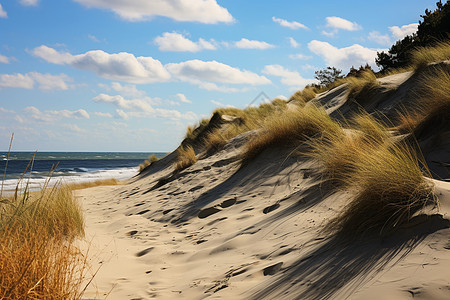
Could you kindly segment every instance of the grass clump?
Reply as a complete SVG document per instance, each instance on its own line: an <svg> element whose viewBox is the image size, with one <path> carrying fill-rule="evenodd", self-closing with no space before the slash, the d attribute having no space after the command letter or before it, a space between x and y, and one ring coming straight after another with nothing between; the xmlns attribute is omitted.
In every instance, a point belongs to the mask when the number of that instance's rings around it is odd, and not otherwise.
<svg viewBox="0 0 450 300"><path fill-rule="evenodd" d="M74 239L84 235L84 223L80 205L73 196L70 188L58 185L53 188L46 188L42 191L30 193L26 191L20 195L17 188L15 195L7 197L2 197L0 203L0 268L2 272L0 279L0 299L79 299L82 294L81 285L87 269L86 257L71 243Z"/></svg>
<svg viewBox="0 0 450 300"><path fill-rule="evenodd" d="M318 91L318 89L312 86L307 86L302 90L300 90L296 92L289 98L289 102L295 102L303 105L313 99L314 99Z"/></svg>
<svg viewBox="0 0 450 300"><path fill-rule="evenodd" d="M308 155L317 159L321 164L322 171L328 180L340 186L346 185L354 175L356 167L355 164L365 152L384 146L387 142L390 136L384 125L365 112L361 112L352 119L346 126L348 128L342 128L340 131L336 130L327 132L319 139L312 139L308 141L310 148Z"/></svg>
<svg viewBox="0 0 450 300"><path fill-rule="evenodd" d="M175 171L180 171L189 167L197 162L197 158L194 150L192 146L180 146L180 147L177 152L178 152L177 160L176 163L175 167Z"/></svg>
<svg viewBox="0 0 450 300"><path fill-rule="evenodd" d="M156 156L157 155L153 154L149 156L147 160L144 161L144 163L139 164L139 172L141 172L148 167L153 163L159 160ZM188 131L193 129L189 129L189 127L188 127Z"/></svg>
<svg viewBox="0 0 450 300"><path fill-rule="evenodd" d="M298 108L287 110L272 117L266 120L261 129L258 135L248 141L243 152L242 157L244 162L251 160L268 147L278 145L295 145L309 138L324 134L328 132L340 131L340 125L332 120L322 107L320 108L314 105L308 105L302 108Z"/></svg>
<svg viewBox="0 0 450 300"><path fill-rule="evenodd" d="M404 144L396 144L385 147L379 147L370 151L360 151L351 165L353 176L347 178L348 190L353 193L352 199L340 215L330 222L330 228L337 231L345 236L360 236L367 233L374 233L380 235L384 235L392 232L401 225L409 221L414 214L430 203L438 204L433 194L432 185L424 177L419 164L421 160L410 147Z"/></svg>
<svg viewBox="0 0 450 300"><path fill-rule="evenodd" d="M442 41L430 47L422 47L418 48L411 53L411 64L414 68L418 69L424 67L428 64L448 60L450 60L450 41Z"/></svg>

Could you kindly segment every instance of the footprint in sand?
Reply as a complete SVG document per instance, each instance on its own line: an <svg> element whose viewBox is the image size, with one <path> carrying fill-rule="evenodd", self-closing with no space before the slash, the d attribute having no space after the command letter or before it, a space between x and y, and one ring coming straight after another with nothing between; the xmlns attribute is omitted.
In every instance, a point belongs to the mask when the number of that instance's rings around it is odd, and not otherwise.
<svg viewBox="0 0 450 300"><path fill-rule="evenodd" d="M150 247L148 248L147 248L137 253L136 254L137 257L140 257L145 255L150 252L150 251L154 249L154 247Z"/></svg>
<svg viewBox="0 0 450 300"><path fill-rule="evenodd" d="M279 262L279 263L272 265L263 269L263 272L264 276L273 275L277 273L281 268L283 264L283 262Z"/></svg>
<svg viewBox="0 0 450 300"><path fill-rule="evenodd" d="M280 206L281 205L277 203L275 204L274 204L263 209L263 213L266 214L271 212L279 208Z"/></svg>

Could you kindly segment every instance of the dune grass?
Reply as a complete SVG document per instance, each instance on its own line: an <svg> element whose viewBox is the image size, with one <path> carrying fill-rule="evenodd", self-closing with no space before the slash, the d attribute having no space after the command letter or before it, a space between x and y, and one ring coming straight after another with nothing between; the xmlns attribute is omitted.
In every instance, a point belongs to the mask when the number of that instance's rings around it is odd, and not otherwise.
<svg viewBox="0 0 450 300"><path fill-rule="evenodd" d="M178 154L177 159L175 165L175 171L180 171L189 167L197 162L197 158L194 150L192 146L180 146L178 150Z"/></svg>
<svg viewBox="0 0 450 300"><path fill-rule="evenodd" d="M438 204L433 194L432 184L424 178L423 171L419 166L422 160L412 149L405 144L393 144L387 147L380 147L367 151L360 151L356 160L352 161L352 175L346 179L347 190L354 194L351 201L335 219L331 220L328 229L334 230L346 237L359 237L365 234L385 235L391 233L403 224L408 222L414 214L429 204Z"/></svg>
<svg viewBox="0 0 450 300"><path fill-rule="evenodd" d="M411 65L416 69L424 67L430 63L441 62L439 61L450 60L450 42L448 41L445 42L441 41L435 45L428 47L421 47L414 50L411 54Z"/></svg>
<svg viewBox="0 0 450 300"><path fill-rule="evenodd" d="M304 105L306 103L315 98L316 95L319 90L316 88L311 86L307 86L302 90L300 90L296 92L289 98L289 102L296 102Z"/></svg>
<svg viewBox="0 0 450 300"><path fill-rule="evenodd" d="M119 185L120 181L116 179L112 178L110 179L102 179L94 181L83 182L79 183L72 183L67 185L67 188L71 190L76 190L88 188L99 186L114 185Z"/></svg>
<svg viewBox="0 0 450 300"><path fill-rule="evenodd" d="M353 176L356 168L355 163L364 153L383 146L387 143L390 135L383 124L365 112L362 111L349 122L340 130L328 131L323 134L320 139L311 139L307 141L310 149L307 154L311 157L315 158L320 162L322 171L325 177L332 182L340 186L348 184L350 180Z"/></svg>
<svg viewBox="0 0 450 300"><path fill-rule="evenodd" d="M325 135L322 139L313 140L309 142L311 149L309 155L319 160L323 172L327 179L334 183L334 187L339 190L346 191L352 196L348 203L341 213L328 224L327 230L339 233L347 237L359 237L367 233L374 233L378 235L384 235L392 232L402 224L410 220L413 215L429 203L437 204L432 193L432 185L424 178L424 173L429 176L428 172L420 167L426 165L421 157L412 148L401 142L394 143L391 138L386 126L366 113L361 113L352 119L343 131Z"/></svg>
<svg viewBox="0 0 450 300"><path fill-rule="evenodd" d="M144 163L139 164L139 172L141 172L148 167L153 163L159 160L156 156L157 155L153 154L149 156L148 159L143 162ZM188 131L193 129L189 129L189 126Z"/></svg>
<svg viewBox="0 0 450 300"><path fill-rule="evenodd" d="M52 188L46 188L39 192L28 193L26 190L22 193L17 192L9 197L2 197L0 203L0 268L2 273L0 277L0 299L79 299L83 293L81 285L88 269L86 258L72 243L73 240L84 235L84 223L80 205L73 196L70 188L58 185Z"/></svg>
<svg viewBox="0 0 450 300"><path fill-rule="evenodd" d="M287 110L267 119L260 130L259 134L248 141L242 154L243 163L246 163L270 146L283 145L290 146L295 145L309 138L322 135L328 132L340 131L341 129L338 123L332 120L323 108L318 107L314 105L308 105L302 108L298 108Z"/></svg>
<svg viewBox="0 0 450 300"><path fill-rule="evenodd" d="M426 69L415 71L422 73L413 94L414 98L414 102L409 109L409 110L399 114L396 129L401 133L409 133L413 132L417 135L421 129L426 124L435 123L440 126L439 120L443 121L449 118L450 104L450 64L436 64Z"/></svg>

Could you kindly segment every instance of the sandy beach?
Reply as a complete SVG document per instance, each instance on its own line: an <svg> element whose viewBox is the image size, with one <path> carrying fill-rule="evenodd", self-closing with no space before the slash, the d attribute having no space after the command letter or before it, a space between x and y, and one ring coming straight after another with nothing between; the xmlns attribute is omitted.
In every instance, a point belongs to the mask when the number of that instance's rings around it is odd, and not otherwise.
<svg viewBox="0 0 450 300"><path fill-rule="evenodd" d="M98 271L84 298L131 299L407 299L450 299L450 181L431 179L440 207L427 207L390 235L380 238L361 238L349 243L325 232L324 227L347 203L351 195L347 192L334 192L333 187L324 180L314 159L294 154L292 150L282 146L267 149L249 164L241 165L239 156L250 133L233 138L219 153L201 158L193 165L177 173L173 173L173 155L169 155L138 176L119 186L104 186L77 191L76 195L82 201L86 219L86 232L92 269ZM395 91L387 93L371 102L371 107L392 108L407 97L406 89L413 83L410 72L380 79L381 89ZM345 88L339 87L317 97L313 102L324 103L329 114L345 114L352 109L352 104L345 95ZM448 139L439 139L432 149L448 149Z"/></svg>

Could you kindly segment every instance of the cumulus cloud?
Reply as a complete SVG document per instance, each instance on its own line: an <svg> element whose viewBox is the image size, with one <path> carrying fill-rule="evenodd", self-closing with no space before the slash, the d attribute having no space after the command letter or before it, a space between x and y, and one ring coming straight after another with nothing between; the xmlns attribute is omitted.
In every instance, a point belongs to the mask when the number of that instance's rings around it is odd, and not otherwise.
<svg viewBox="0 0 450 300"><path fill-rule="evenodd" d="M170 63L166 65L167 69L177 78L183 81L198 85L202 88L207 89L214 89L218 87L212 82L234 84L239 84L262 85L271 83L271 81L265 77L257 74L250 71L238 69L225 64L214 61L189 60L189 61L178 63Z"/></svg>
<svg viewBox="0 0 450 300"><path fill-rule="evenodd" d="M30 72L25 74L0 74L0 87L11 88L16 88L33 89L36 82L39 89L44 90L65 90L69 89L67 82L73 80L65 74L56 75L37 73L39 72Z"/></svg>
<svg viewBox="0 0 450 300"><path fill-rule="evenodd" d="M160 51L188 52L197 52L203 50L215 50L216 48L213 40L207 41L201 38L196 42L190 40L181 34L174 32L168 33L170 32L166 32L161 36L159 36L154 39L155 44L158 45Z"/></svg>
<svg viewBox="0 0 450 300"><path fill-rule="evenodd" d="M391 45L392 43L391 38L387 35L383 35L381 34L377 31L373 31L369 33L368 39L377 43L381 45Z"/></svg>
<svg viewBox="0 0 450 300"><path fill-rule="evenodd" d="M362 27L355 22L352 22L342 18L334 16L330 17L326 17L326 27L330 27L331 28L352 31L360 30Z"/></svg>
<svg viewBox="0 0 450 300"><path fill-rule="evenodd" d="M400 27L396 26L389 27L389 29L392 33L393 37L397 40L401 40L402 39L408 35L410 35L416 32L418 27L419 23L411 23L413 24L404 25Z"/></svg>
<svg viewBox="0 0 450 300"><path fill-rule="evenodd" d="M290 22L286 20L280 18L272 17L272 20L277 23L284 27L286 27L294 30L302 28L303 29L308 29L308 27L303 24L300 23L295 21Z"/></svg>
<svg viewBox="0 0 450 300"><path fill-rule="evenodd" d="M301 76L298 72L289 70L280 65L266 65L262 71L265 74L274 76L281 77L281 81L284 85L293 86L297 88L302 88L307 85L317 81L314 79L306 79Z"/></svg>
<svg viewBox="0 0 450 300"><path fill-rule="evenodd" d="M209 24L215 24L220 22L229 23L235 21L226 8L222 7L214 0L117 0L113 1L107 0L73 0L89 8L97 8L111 10L125 20L130 21L143 21L148 20L156 16L161 16L170 18L177 21L192 22L197 22Z"/></svg>
<svg viewBox="0 0 450 300"><path fill-rule="evenodd" d="M332 17L326 17L326 27L332 29L328 31L322 31L322 34L326 36L331 37L335 36L338 32L339 30L354 31L362 29L362 27L358 24L356 22L352 22L342 18L334 16L330 16Z"/></svg>
<svg viewBox="0 0 450 300"><path fill-rule="evenodd" d="M8 57L5 56L0 54L0 63L3 63L8 64L10 62Z"/></svg>
<svg viewBox="0 0 450 300"><path fill-rule="evenodd" d="M37 108L33 106L28 106L23 111L35 120L45 122L51 122L59 120L63 118L82 119L89 119L90 117L87 111L83 109L79 109L74 111L66 110L51 110L41 111Z"/></svg>
<svg viewBox="0 0 450 300"><path fill-rule="evenodd" d="M367 63L375 69L375 59L377 56L377 50L373 50L362 46L357 44L348 47L342 48L333 47L330 43L313 40L308 45L309 50L317 55L321 56L327 64L327 65L336 67L340 69L346 70L353 66L365 65Z"/></svg>
<svg viewBox="0 0 450 300"><path fill-rule="evenodd" d="M137 98L144 97L146 93L142 90L138 90L136 86L136 85L131 84L123 85L118 82L112 82L111 84L111 88L115 91L127 97L133 97Z"/></svg>
<svg viewBox="0 0 450 300"><path fill-rule="evenodd" d="M39 1L40 0L20 0L20 4L26 6L37 6Z"/></svg>
<svg viewBox="0 0 450 300"><path fill-rule="evenodd" d="M234 43L235 47L243 49L257 49L262 50L272 48L276 47L275 46L266 42L262 41L253 40L249 40L245 38L243 38L239 41L237 41Z"/></svg>
<svg viewBox="0 0 450 300"><path fill-rule="evenodd" d="M147 83L167 81L171 76L162 65L161 62L151 57L136 57L132 54L124 52L110 54L100 50L89 51L83 54L73 55L67 52L60 52L52 48L43 45L36 48L32 51L34 55L54 64L65 64L83 70L91 71L103 78L141 84Z"/></svg>
<svg viewBox="0 0 450 300"><path fill-rule="evenodd" d="M0 18L5 18L9 17L7 16L7 12L3 9L1 3L0 5Z"/></svg>
<svg viewBox="0 0 450 300"><path fill-rule="evenodd" d="M187 99L185 95L181 93L177 93L176 96L179 100L180 102L187 103L191 104L192 102L191 100Z"/></svg>

